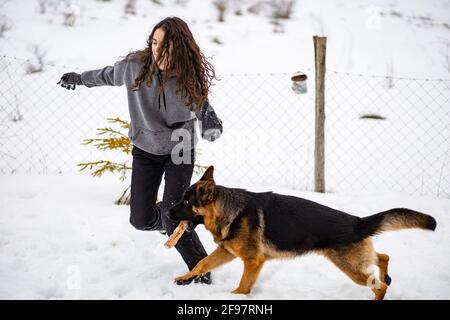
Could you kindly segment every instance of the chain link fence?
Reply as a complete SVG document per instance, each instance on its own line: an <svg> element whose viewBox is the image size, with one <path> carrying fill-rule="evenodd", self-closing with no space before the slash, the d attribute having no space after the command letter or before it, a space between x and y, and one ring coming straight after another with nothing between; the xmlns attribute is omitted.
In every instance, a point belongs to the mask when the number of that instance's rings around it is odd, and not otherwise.
<svg viewBox="0 0 450 320"><path fill-rule="evenodd" d="M412 79L358 75L327 70L325 88L325 182L327 192L400 192L418 195L450 197L450 80ZM211 91L210 101L224 124L224 132L221 138L213 143L199 140L197 163L216 166L216 177L221 184L247 186L269 189L276 187L304 190L314 190L314 69L307 69L308 81L308 93L299 95L291 91L291 74L243 74L222 75ZM95 138L96 128L109 126L107 118L129 119L125 88L115 87L78 88L68 91L56 85L62 74L70 71L81 72L85 70L1 56L0 97L0 173L74 173L78 171L77 164L96 160L126 161L131 165L131 156L115 151L100 151L90 145L81 145L85 138Z"/></svg>
<svg viewBox="0 0 450 320"><path fill-rule="evenodd" d="M357 75L335 72L328 70L326 80L326 176L327 190L332 191L346 190L363 191L388 190L420 195L450 196L450 80L412 79Z"/></svg>

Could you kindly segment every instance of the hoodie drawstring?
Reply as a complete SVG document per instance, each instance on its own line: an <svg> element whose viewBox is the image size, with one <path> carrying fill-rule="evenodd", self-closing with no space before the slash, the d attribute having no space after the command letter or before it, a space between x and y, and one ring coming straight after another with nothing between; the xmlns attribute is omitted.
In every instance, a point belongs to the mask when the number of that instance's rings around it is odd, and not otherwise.
<svg viewBox="0 0 450 320"><path fill-rule="evenodd" d="M164 105L164 109L167 110L166 99L165 95L164 88L162 85L161 79L160 76L161 76L159 71L158 74L157 73L159 83L162 88L163 101ZM158 97L158 104L159 104L158 108L160 111L161 107L161 92L159 92Z"/></svg>

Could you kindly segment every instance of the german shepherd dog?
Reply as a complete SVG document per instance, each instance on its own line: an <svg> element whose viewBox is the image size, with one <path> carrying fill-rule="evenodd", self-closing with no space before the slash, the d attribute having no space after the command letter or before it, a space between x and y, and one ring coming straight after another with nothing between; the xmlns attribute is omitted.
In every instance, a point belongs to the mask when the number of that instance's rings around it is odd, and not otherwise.
<svg viewBox="0 0 450 320"><path fill-rule="evenodd" d="M270 192L256 193L242 189L228 188L214 184L213 169L210 165L201 179L186 190L181 200L168 211L173 220L190 220L194 225L202 224L211 232L218 247L209 255L200 261L189 273L175 279L178 284L186 284L205 273L238 257L244 262L244 271L238 287L231 293L249 294L265 262L270 259L281 258L290 258L312 252L325 256L356 283L371 288L377 301L383 299L391 280L388 271L389 256L375 251L372 243L371 236L387 231L409 228L435 230L437 221L431 216L408 209L393 209L362 218L345 213L305 199ZM379 266L379 277L373 273L372 266Z"/></svg>

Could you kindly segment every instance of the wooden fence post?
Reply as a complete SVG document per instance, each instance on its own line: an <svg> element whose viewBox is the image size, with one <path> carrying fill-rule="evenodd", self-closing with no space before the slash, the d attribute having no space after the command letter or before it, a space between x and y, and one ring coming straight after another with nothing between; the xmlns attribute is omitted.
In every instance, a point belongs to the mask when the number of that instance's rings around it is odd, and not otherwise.
<svg viewBox="0 0 450 320"><path fill-rule="evenodd" d="M326 66L325 62L326 58L326 37L313 36L315 56L315 93L316 91L315 100L315 135L314 168L314 192L325 192L325 176L324 172L325 168L325 132L324 128L325 124L325 76Z"/></svg>

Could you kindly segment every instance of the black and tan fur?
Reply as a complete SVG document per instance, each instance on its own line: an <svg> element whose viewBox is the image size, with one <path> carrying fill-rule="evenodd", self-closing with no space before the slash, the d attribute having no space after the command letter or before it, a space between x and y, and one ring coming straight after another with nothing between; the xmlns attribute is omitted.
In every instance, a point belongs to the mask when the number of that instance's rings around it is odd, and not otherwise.
<svg viewBox="0 0 450 320"><path fill-rule="evenodd" d="M250 292L265 262L270 259L295 257L310 252L325 256L357 284L370 287L375 295L375 299L383 299L391 279L388 274L389 255L378 253L374 250L371 237L384 231L414 228L434 230L436 226L436 220L428 215L407 209L393 209L363 218L354 216L305 199L270 192L255 193L240 189L234 189L216 185L213 176L213 167L210 166L199 181L186 190L181 200L171 208L170 215L174 220L189 220L196 224L203 223L206 229L211 232L218 247L208 256L199 262L193 270L185 275L174 279L179 283L188 283L193 279L238 257L244 262L244 270L239 286L232 292L246 294ZM371 267L375 265L380 268L380 277L375 276Z"/></svg>

